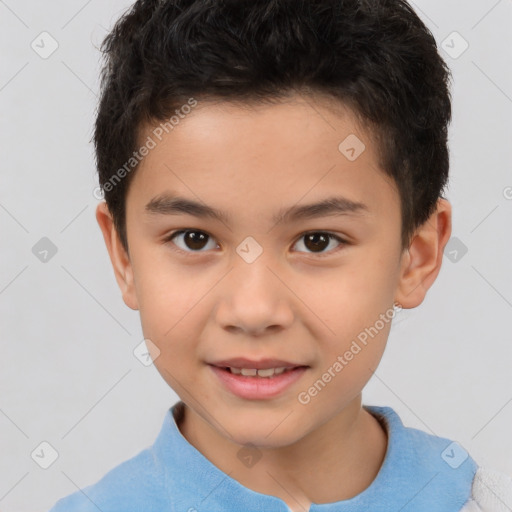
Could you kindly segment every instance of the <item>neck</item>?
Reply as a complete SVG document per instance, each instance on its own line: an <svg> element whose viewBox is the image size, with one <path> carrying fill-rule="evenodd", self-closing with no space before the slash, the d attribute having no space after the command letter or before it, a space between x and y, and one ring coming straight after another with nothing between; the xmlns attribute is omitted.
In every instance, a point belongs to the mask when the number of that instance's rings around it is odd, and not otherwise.
<svg viewBox="0 0 512 512"><path fill-rule="evenodd" d="M349 499L364 491L374 480L382 465L387 447L387 436L385 430L374 417L361 407L360 395L342 411L325 423L296 442L286 446L275 448L258 448L261 456L257 464L247 467L241 464L237 455L242 447L221 435L207 422L186 405L177 423L182 435L214 465L247 488L257 492L281 498L293 510L308 510L311 503L329 503Z"/></svg>

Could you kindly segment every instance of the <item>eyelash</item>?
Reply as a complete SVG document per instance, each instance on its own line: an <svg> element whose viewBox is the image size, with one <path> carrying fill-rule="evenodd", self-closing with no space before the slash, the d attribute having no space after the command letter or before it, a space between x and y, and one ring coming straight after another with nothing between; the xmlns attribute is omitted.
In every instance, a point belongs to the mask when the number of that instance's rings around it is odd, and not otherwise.
<svg viewBox="0 0 512 512"><path fill-rule="evenodd" d="M330 238L335 240L341 244L341 247L326 252L318 253L309 252L305 254L313 255L320 258L328 256L339 251L344 246L350 244L348 242L337 235L326 231L308 231L300 235L294 244L304 237L311 234L323 234ZM173 232L166 236L163 241L165 244L169 244L176 236L189 232L202 233L213 239L207 232L196 229L181 229ZM186 256L192 256L197 253L198 254L205 251L186 251L176 246L177 245L172 242L171 249Z"/></svg>

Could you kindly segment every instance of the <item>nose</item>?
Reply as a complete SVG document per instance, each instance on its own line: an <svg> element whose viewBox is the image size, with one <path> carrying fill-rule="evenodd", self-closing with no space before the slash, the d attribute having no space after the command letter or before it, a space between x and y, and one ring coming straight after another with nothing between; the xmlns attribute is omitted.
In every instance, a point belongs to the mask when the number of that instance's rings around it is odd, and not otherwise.
<svg viewBox="0 0 512 512"><path fill-rule="evenodd" d="M254 262L248 263L242 260L235 263L235 267L223 281L219 294L220 299L216 309L216 321L222 328L232 332L238 332L253 336L261 336L268 332L274 333L287 328L292 324L294 318L293 305L293 293L286 284L279 272L270 267L267 260L260 258Z"/></svg>

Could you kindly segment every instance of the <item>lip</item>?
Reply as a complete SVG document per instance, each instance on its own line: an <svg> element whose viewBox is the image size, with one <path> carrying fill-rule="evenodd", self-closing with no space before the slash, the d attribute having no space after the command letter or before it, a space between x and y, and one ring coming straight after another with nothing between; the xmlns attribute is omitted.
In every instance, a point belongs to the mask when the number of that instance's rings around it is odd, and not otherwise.
<svg viewBox="0 0 512 512"><path fill-rule="evenodd" d="M239 357L226 360L217 361L208 364L218 367L223 368L229 367L251 369L261 369L278 368L282 367L289 368L307 366L300 363L296 363L277 359L271 359L269 358L257 360L252 360L242 357Z"/></svg>
<svg viewBox="0 0 512 512"><path fill-rule="evenodd" d="M234 374L223 367L210 364L208 365L225 388L235 395L241 398L251 400L263 400L273 398L283 393L299 380L309 367L295 365L296 367L281 374L270 377L245 376ZM285 366L283 361L273 360L282 366L267 366L265 368ZM230 360L233 364L224 365L226 366L241 367L234 364L234 360ZM242 368L255 368L255 366L242 366ZM241 360L236 360L239 365ZM259 362L263 365L263 360ZM264 363L268 364L268 360Z"/></svg>

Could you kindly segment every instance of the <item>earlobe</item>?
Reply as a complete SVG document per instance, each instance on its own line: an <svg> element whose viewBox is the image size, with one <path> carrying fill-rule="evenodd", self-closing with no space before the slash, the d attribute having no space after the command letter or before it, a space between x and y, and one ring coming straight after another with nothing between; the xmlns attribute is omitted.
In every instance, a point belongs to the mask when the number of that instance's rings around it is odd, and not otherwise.
<svg viewBox="0 0 512 512"><path fill-rule="evenodd" d="M429 288L432 286L440 271L443 258L443 251L451 235L451 206L447 199L438 199L436 210L423 225L418 228L408 249L403 253L399 280L395 301L401 304L402 308L413 308L419 306L423 301Z"/></svg>
<svg viewBox="0 0 512 512"><path fill-rule="evenodd" d="M139 310L135 289L132 265L128 255L123 247L113 222L112 216L105 201L99 203L96 209L96 218L103 235L113 268L116 280L121 291L124 302L130 308L134 310Z"/></svg>

